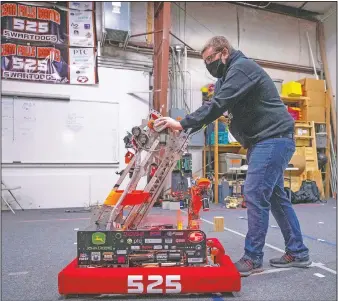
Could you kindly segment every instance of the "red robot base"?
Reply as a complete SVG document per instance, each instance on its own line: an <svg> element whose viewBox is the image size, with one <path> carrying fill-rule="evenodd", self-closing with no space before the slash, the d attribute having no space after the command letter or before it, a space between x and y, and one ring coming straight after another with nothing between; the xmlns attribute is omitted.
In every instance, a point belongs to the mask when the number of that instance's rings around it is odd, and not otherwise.
<svg viewBox="0 0 338 301"><path fill-rule="evenodd" d="M234 292L239 292L241 288L241 278L236 268L229 257L224 254L224 249L216 238L209 238L207 243L214 251L214 259L218 266L188 267L148 267L106 268L80 268L77 263L77 259L75 259L58 274L58 283L59 293L65 297L79 295L122 294L120 295L135 294L204 294Z"/></svg>

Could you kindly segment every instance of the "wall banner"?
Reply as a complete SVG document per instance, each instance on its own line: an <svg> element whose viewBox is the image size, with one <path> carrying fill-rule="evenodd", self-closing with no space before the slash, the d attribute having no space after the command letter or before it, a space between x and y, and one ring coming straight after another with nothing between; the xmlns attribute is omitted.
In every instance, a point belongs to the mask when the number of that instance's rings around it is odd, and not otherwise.
<svg viewBox="0 0 338 301"><path fill-rule="evenodd" d="M17 2L1 2L1 74L3 79L22 80L39 82L73 84L98 84L96 53L96 33L94 3L67 2L66 5L53 7L51 5L41 6L28 5Z"/></svg>
<svg viewBox="0 0 338 301"><path fill-rule="evenodd" d="M97 76L95 48L70 48L57 45L55 47L51 46L30 46L13 43L5 43L1 45L1 75L3 79L22 80L36 82L72 84L94 84L98 83Z"/></svg>
<svg viewBox="0 0 338 301"><path fill-rule="evenodd" d="M28 5L10 2L3 2L1 5L1 31L2 39L36 43L51 44L60 44L68 46L87 47L96 47L96 37L95 12L88 10L76 10L67 8L63 9ZM70 3L70 7L76 6Z"/></svg>

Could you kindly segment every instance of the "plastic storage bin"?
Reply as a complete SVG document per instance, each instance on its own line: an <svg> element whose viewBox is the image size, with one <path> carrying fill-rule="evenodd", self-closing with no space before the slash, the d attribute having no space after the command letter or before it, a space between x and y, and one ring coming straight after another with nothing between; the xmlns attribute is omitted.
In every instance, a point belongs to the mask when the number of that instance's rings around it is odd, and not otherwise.
<svg viewBox="0 0 338 301"><path fill-rule="evenodd" d="M282 85L282 94L283 96L292 97L297 97L302 96L302 88L300 83L296 82L289 82L287 83Z"/></svg>
<svg viewBox="0 0 338 301"><path fill-rule="evenodd" d="M233 168L237 168L241 167L242 163L243 156L239 154L224 153L219 155L219 172L222 173L235 173L235 171L231 171L228 169Z"/></svg>
<svg viewBox="0 0 338 301"><path fill-rule="evenodd" d="M228 132L219 132L218 135L218 143L221 144L229 144L228 136ZM210 140L209 144L214 145L215 143L215 136L213 131L212 134L210 136Z"/></svg>

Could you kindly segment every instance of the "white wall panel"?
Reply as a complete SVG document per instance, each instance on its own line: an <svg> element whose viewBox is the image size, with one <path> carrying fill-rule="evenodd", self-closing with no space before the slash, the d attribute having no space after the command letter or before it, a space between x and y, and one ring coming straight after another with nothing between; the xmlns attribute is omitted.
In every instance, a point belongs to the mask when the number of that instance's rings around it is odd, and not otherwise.
<svg viewBox="0 0 338 301"><path fill-rule="evenodd" d="M187 2L186 8L187 14L185 24L184 15L186 13L174 4L172 4L172 31L182 40L185 38L185 42L190 46L196 50L201 50L208 39L216 35L221 35L226 36L229 41L237 48L237 23L236 12L237 6L223 2ZM172 43L178 43L173 37L172 39ZM181 7L184 8L184 3L180 2ZM184 29L185 31L185 36L184 35Z"/></svg>
<svg viewBox="0 0 338 301"><path fill-rule="evenodd" d="M126 151L122 140L125 135L135 124L139 124L149 111L148 94L139 95L146 101L141 101L126 93L133 91L148 91L149 77L141 71L120 70L108 68L98 68L100 84L96 86L81 86L42 84L11 81L6 80L2 81L2 92L40 94L69 96L71 100L74 99L90 101L110 101L119 103L119 131L118 135L120 140L119 155L120 164L115 167L94 168L82 167L77 168L66 166L60 166L56 168L45 167L27 168L8 166L2 168L2 178L9 186L21 186L21 190L16 190L15 194L19 196L20 202L26 208L34 209L39 208L74 207L82 207L89 203L103 202L118 178L115 172L125 167L124 156ZM140 186L145 185L145 177L141 182ZM125 181L121 188L127 186Z"/></svg>
<svg viewBox="0 0 338 301"><path fill-rule="evenodd" d="M218 35L223 35L232 43L233 47L242 51L249 57L261 59L301 65L312 66L306 33L308 31L312 50L316 56L316 23L278 14L222 2L187 2L186 10L187 12L186 21L184 24L184 12L178 8L175 4L172 4L172 31L183 40L185 30L185 42L190 46L197 50L201 50L206 41L213 36ZM237 24L237 15L238 15L239 28ZM172 38L172 44L176 40ZM317 59L315 64L319 66ZM183 3L179 4L184 8Z"/></svg>
<svg viewBox="0 0 338 301"><path fill-rule="evenodd" d="M309 33L312 50L315 55L316 47L316 23L297 19L296 18L258 10L254 9L241 7L239 10L240 28L240 36L239 49L244 52L247 56L254 58L293 64L312 66L306 33Z"/></svg>

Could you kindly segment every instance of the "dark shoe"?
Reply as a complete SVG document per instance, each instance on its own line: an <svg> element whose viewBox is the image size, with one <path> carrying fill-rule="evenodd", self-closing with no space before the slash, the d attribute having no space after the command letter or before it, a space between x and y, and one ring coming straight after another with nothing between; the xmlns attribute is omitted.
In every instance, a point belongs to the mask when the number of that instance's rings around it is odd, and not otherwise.
<svg viewBox="0 0 338 301"><path fill-rule="evenodd" d="M258 273L263 271L262 265L259 266L255 265L253 261L249 259L242 257L239 261L235 263L235 265L238 271L242 277L246 277L249 276L254 273Z"/></svg>
<svg viewBox="0 0 338 301"><path fill-rule="evenodd" d="M302 268L306 268L310 266L312 262L308 259L298 259L289 254L285 253L282 257L278 258L274 258L269 261L271 266L279 268L298 267Z"/></svg>

